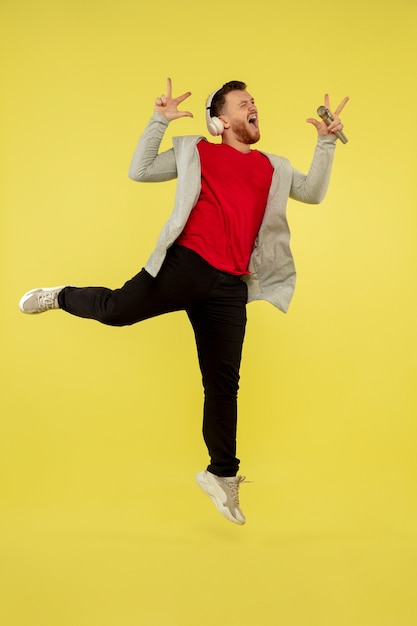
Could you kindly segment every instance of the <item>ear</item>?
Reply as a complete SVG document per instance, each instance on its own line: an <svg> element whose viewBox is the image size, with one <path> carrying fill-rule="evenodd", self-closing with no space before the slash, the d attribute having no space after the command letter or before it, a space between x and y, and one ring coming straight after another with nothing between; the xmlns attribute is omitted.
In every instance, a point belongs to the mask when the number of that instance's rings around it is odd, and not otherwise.
<svg viewBox="0 0 417 626"><path fill-rule="evenodd" d="M218 117L222 122L225 130L229 128L230 128L230 122L227 116L228 115L219 115Z"/></svg>

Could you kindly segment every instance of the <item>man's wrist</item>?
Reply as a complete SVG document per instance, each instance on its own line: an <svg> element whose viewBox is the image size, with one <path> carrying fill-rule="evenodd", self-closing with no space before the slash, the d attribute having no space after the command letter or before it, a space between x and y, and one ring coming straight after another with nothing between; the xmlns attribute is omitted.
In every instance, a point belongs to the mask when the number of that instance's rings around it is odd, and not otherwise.
<svg viewBox="0 0 417 626"><path fill-rule="evenodd" d="M164 123L167 127L169 123L169 120L162 114L156 111L155 111L152 116L156 121Z"/></svg>

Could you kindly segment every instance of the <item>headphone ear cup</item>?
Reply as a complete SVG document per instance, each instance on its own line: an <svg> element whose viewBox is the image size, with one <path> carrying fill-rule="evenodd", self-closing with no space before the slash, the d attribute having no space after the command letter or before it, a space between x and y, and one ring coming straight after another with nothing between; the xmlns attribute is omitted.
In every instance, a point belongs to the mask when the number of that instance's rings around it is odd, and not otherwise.
<svg viewBox="0 0 417 626"><path fill-rule="evenodd" d="M211 135L215 136L222 135L224 131L224 127L222 121L217 117L210 117L208 116L207 122L207 126L209 131Z"/></svg>
<svg viewBox="0 0 417 626"><path fill-rule="evenodd" d="M214 96L217 94L218 90L212 92L208 98L206 104L206 124L209 131L211 135L216 136L222 135L224 131L224 126L222 122L219 117L210 115L211 106Z"/></svg>

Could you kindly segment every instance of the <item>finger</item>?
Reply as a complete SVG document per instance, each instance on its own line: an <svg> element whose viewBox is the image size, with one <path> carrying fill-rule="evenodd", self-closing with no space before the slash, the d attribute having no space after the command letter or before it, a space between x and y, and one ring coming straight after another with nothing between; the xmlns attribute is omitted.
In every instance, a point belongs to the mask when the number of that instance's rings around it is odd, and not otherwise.
<svg viewBox="0 0 417 626"><path fill-rule="evenodd" d="M161 96L156 98L155 102L156 106L157 106L161 107L166 106L166 97L165 95L161 95Z"/></svg>
<svg viewBox="0 0 417 626"><path fill-rule="evenodd" d="M328 126L328 130L331 132L332 132L343 129L343 125L338 117Z"/></svg>
<svg viewBox="0 0 417 626"><path fill-rule="evenodd" d="M349 97L345 97L342 101L338 106L335 111L335 115L337 116L343 109L346 104L349 100Z"/></svg>
<svg viewBox="0 0 417 626"><path fill-rule="evenodd" d="M191 95L191 92L187 92L178 97L174 100L178 103L176 104L180 104L181 103Z"/></svg>
<svg viewBox="0 0 417 626"><path fill-rule="evenodd" d="M324 96L324 103L325 107L331 111L330 100L329 95L326 93Z"/></svg>
<svg viewBox="0 0 417 626"><path fill-rule="evenodd" d="M171 78L167 78L166 92L167 98L171 98L172 96L172 82Z"/></svg>

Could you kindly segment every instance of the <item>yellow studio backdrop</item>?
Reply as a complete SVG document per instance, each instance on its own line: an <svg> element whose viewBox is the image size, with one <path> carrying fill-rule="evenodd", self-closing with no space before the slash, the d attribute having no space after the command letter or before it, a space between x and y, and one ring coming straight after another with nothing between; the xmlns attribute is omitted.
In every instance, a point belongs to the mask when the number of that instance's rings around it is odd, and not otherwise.
<svg viewBox="0 0 417 626"><path fill-rule="evenodd" d="M1 257L0 622L6 626L229 626L413 626L417 623L416 374L416 288L415 77L417 5L411 0L380 2L354 0L342 6L243 0L213 6L184 0L153 3L43 0L3 0L0 6L1 90ZM320 207L289 202L288 212L299 282L288 316L262 302L251 304L241 377L238 450L243 471L253 483L241 488L241 503L249 522L242 528L226 522L194 483L194 474L208 462L200 433L202 394L193 339L185 314L177 313L119 330L57 312L31 317L19 313L18 300L28 288L63 284L119 286L142 267L173 204L175 182L144 186L128 180L127 171L137 140L152 112L155 97L164 92L166 77L172 76L175 95L191 89L193 96L184 104L195 116L172 123L163 144L168 148L172 135L204 133L204 101L211 91L230 79L245 80L259 107L262 149L288 157L297 169L307 170L315 144L315 129L306 123L329 92L334 106L347 94L351 98L342 115L349 144L338 145L329 192Z"/></svg>

